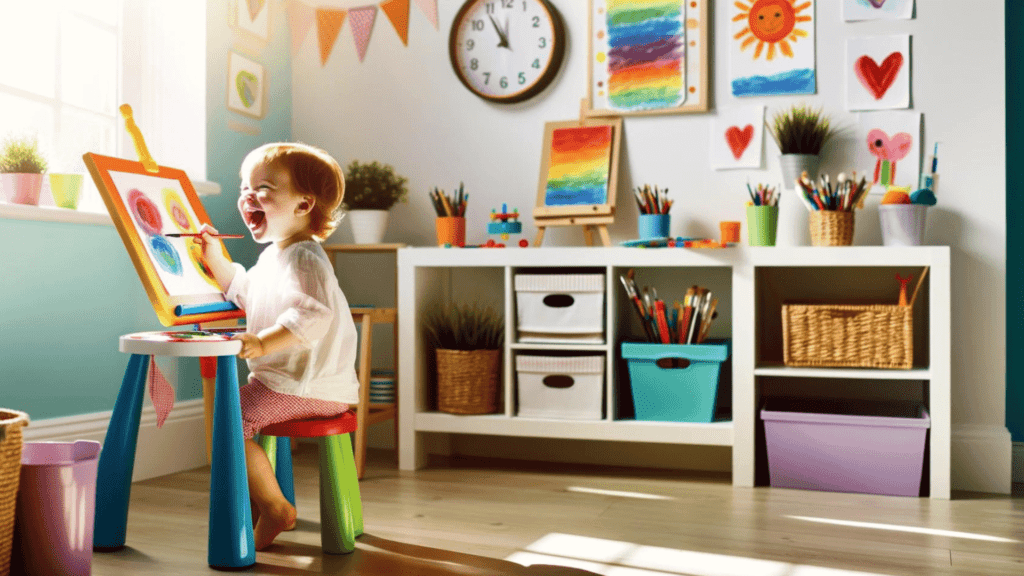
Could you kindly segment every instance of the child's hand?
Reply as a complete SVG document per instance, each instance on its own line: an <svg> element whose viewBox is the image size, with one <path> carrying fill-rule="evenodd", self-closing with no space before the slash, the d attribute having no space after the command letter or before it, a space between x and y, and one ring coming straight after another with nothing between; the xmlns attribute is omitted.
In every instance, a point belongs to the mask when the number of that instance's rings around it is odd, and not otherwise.
<svg viewBox="0 0 1024 576"><path fill-rule="evenodd" d="M234 275L234 269L224 253L220 240L211 235L219 234L217 230L204 222L198 231L203 235L196 238L201 248L203 257L213 273L214 277L223 292L229 287Z"/></svg>
<svg viewBox="0 0 1024 576"><path fill-rule="evenodd" d="M242 341L242 347L238 356L244 359L255 358L265 355L264 345L262 341L257 335L248 333L241 333L233 335L231 339Z"/></svg>

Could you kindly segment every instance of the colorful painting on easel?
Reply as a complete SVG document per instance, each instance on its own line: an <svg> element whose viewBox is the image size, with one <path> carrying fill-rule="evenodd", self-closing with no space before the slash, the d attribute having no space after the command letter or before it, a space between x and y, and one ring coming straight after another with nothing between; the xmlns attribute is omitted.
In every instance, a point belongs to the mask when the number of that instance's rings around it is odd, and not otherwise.
<svg viewBox="0 0 1024 576"><path fill-rule="evenodd" d="M870 110L910 108L910 35L896 35L891 36L848 38L847 43L846 65L847 106L848 110Z"/></svg>
<svg viewBox="0 0 1024 576"><path fill-rule="evenodd" d="M553 131L550 149L550 162L547 175L544 203L549 206L604 204L608 202L608 190L612 145L612 126L588 126L586 127L558 128Z"/></svg>
<svg viewBox="0 0 1024 576"><path fill-rule="evenodd" d="M914 12L914 0L843 0L843 20L848 21L883 20L912 19Z"/></svg>
<svg viewBox="0 0 1024 576"><path fill-rule="evenodd" d="M922 116L920 112L902 111L886 111L861 113L858 134L858 173L863 170L872 186L869 192L875 194L884 194L889 186L901 186L916 190L920 172Z"/></svg>
<svg viewBox="0 0 1024 576"><path fill-rule="evenodd" d="M733 96L756 96L798 94L812 94L816 92L814 0L735 0L729 7L732 25L730 41L730 81Z"/></svg>
<svg viewBox="0 0 1024 576"><path fill-rule="evenodd" d="M175 238L165 236L170 233L198 232L198 218L189 204L183 201L184 194L180 181L132 173L111 171L110 176L121 195L132 222L166 292L172 296L185 296L201 294L219 294L220 290L204 257L198 241L193 238Z"/></svg>
<svg viewBox="0 0 1024 576"><path fill-rule="evenodd" d="M762 164L765 105L753 105L719 110L718 114L711 124L711 164L714 169L760 168Z"/></svg>

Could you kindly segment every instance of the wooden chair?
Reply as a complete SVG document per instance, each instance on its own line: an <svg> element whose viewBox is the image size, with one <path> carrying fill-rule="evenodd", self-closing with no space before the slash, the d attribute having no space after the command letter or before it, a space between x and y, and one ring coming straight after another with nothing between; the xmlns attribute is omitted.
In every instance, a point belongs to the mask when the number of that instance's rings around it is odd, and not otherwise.
<svg viewBox="0 0 1024 576"><path fill-rule="evenodd" d="M367 429L374 424L390 420L394 420L396 432L395 436L397 441L397 395L394 403L378 404L371 404L369 400L372 357L372 333L374 324L388 323L397 324L397 310L393 308L351 308L353 319L360 326L359 343L358 377L360 384L359 402L351 408L357 413L358 425L355 435L355 458L358 478L362 479L365 462Z"/></svg>

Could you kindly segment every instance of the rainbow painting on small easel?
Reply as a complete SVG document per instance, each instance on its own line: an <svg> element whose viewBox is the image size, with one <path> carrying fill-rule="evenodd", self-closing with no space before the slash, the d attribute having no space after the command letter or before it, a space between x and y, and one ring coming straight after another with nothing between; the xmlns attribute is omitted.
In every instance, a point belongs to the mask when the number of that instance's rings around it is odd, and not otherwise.
<svg viewBox="0 0 1024 576"><path fill-rule="evenodd" d="M608 196L608 181L612 143L612 126L587 126L561 128L554 130L552 137L545 200L547 206L590 204L606 204Z"/></svg>

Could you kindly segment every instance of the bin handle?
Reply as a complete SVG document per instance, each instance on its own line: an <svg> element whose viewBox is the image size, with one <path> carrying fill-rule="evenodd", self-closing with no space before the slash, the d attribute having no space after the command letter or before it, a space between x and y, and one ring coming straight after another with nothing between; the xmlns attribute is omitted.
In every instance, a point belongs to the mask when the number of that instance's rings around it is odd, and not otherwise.
<svg viewBox="0 0 1024 576"><path fill-rule="evenodd" d="M666 356L658 359L655 363L659 368L666 369L685 369L691 366L693 362L689 359L675 356Z"/></svg>
<svg viewBox="0 0 1024 576"><path fill-rule="evenodd" d="M918 292L929 269L929 266L925 266L919 278L910 301L908 307L912 308L916 299Z"/></svg>

